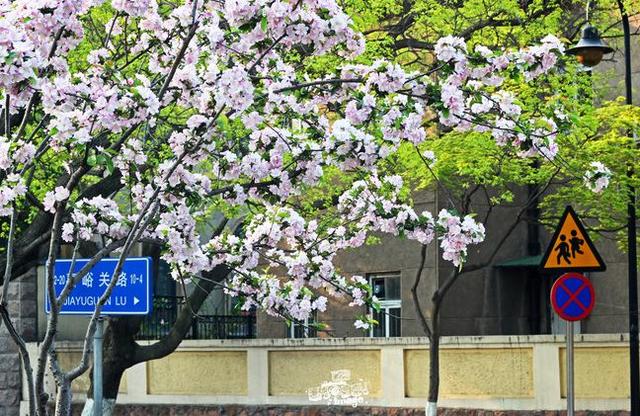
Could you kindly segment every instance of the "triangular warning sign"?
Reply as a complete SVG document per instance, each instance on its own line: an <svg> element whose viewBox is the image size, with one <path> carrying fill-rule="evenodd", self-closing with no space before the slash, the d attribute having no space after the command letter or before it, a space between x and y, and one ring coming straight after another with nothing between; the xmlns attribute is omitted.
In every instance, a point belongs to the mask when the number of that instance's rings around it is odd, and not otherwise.
<svg viewBox="0 0 640 416"><path fill-rule="evenodd" d="M564 271L604 271L606 266L576 214L571 206L567 206L558 226L542 259L540 266L545 270Z"/></svg>

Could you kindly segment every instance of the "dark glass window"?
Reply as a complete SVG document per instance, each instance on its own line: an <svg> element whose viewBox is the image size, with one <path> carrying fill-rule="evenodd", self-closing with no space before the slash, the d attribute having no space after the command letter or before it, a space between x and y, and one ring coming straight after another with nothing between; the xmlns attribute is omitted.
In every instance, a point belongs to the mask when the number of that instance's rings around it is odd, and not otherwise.
<svg viewBox="0 0 640 416"><path fill-rule="evenodd" d="M311 315L307 320L303 321L296 321L292 322L290 327L287 328L288 332L290 338L313 338L317 337L317 329L312 326L313 324L317 323L317 311L314 310Z"/></svg>
<svg viewBox="0 0 640 416"><path fill-rule="evenodd" d="M371 310L372 318L379 322L370 331L370 336L375 337L396 337L401 336L401 278L399 273L386 273L382 274L370 275L369 278L373 293L377 297L380 302L380 311Z"/></svg>

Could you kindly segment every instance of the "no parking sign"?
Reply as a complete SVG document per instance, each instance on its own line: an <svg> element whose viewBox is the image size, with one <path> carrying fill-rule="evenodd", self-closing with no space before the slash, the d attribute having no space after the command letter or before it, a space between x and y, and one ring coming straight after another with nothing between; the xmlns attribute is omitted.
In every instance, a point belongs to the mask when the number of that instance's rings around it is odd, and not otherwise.
<svg viewBox="0 0 640 416"><path fill-rule="evenodd" d="M587 317L593 309L595 302L595 294L593 286L589 280L583 275L575 272L571 272L563 275L556 280L551 290L551 302L554 309L561 318L568 321L578 321Z"/></svg>

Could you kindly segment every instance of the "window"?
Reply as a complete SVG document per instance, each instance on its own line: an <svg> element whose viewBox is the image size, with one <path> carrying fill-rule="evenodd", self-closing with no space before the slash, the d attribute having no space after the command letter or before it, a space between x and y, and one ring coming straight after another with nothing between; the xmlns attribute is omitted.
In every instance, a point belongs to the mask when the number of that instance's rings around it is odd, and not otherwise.
<svg viewBox="0 0 640 416"><path fill-rule="evenodd" d="M400 277L400 273L390 273L386 274L380 274L370 275L369 279L374 295L379 299L381 307L380 311L372 311L373 320L374 318L379 324L371 328L370 333L370 337L397 337L401 336L401 298Z"/></svg>
<svg viewBox="0 0 640 416"><path fill-rule="evenodd" d="M289 338L313 338L317 337L317 329L310 326L317 322L317 312L315 309L309 317L303 321L293 321L288 328L288 332Z"/></svg>

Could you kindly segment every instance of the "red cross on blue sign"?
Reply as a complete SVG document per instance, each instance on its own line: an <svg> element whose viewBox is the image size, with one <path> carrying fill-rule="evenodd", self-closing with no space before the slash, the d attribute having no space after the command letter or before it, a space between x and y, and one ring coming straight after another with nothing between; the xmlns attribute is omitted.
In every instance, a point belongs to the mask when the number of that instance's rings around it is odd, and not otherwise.
<svg viewBox="0 0 640 416"><path fill-rule="evenodd" d="M559 316L565 320L570 321L577 321L586 318L591 312L595 303L595 294L593 286L589 280L583 275L575 272L571 272L563 275L557 279L552 288L551 293L551 302L554 309Z"/></svg>

